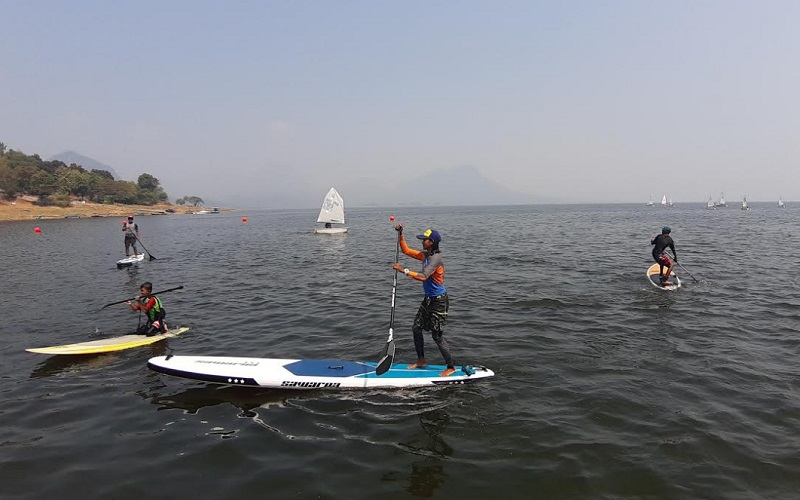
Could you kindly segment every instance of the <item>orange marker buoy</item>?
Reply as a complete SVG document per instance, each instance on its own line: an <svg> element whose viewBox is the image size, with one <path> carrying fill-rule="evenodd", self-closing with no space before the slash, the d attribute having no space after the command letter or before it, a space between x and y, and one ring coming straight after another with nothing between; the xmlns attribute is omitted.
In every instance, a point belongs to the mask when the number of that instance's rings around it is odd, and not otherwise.
<svg viewBox="0 0 800 500"><path fill-rule="evenodd" d="M41 231L40 227L35 227L34 231L36 234L40 234L41 232Z"/></svg>
<svg viewBox="0 0 800 500"><path fill-rule="evenodd" d="M242 222L245 223L247 222L247 217L242 217Z"/></svg>

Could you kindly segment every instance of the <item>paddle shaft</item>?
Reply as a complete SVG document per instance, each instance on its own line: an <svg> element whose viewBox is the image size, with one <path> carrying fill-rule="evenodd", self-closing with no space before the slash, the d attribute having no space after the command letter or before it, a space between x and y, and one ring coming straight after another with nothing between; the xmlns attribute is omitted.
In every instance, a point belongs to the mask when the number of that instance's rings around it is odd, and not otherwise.
<svg viewBox="0 0 800 500"><path fill-rule="evenodd" d="M399 271L395 270L393 278L392 294L391 305L390 322L389 329L389 339L386 341L388 342L392 341L392 337L393 325L395 310L396 287L397 285L398 272ZM395 263L399 263L399 242L401 234L398 230L396 245Z"/></svg>
<svg viewBox="0 0 800 500"><path fill-rule="evenodd" d="M177 290L183 289L184 287L183 285L173 288L147 294L139 296L138 298L142 298L165 293ZM133 297L119 301L110 303L103 306L101 309L103 309L109 306L124 303L133 300L137 299L137 297Z"/></svg>
<svg viewBox="0 0 800 500"><path fill-rule="evenodd" d="M676 261L675 261L695 282L699 282L695 277L691 275L691 274L680 262Z"/></svg>
<svg viewBox="0 0 800 500"><path fill-rule="evenodd" d="M136 240L142 245L142 247L149 256L149 260L156 260L156 257L151 254L146 248L143 244L138 236L135 236Z"/></svg>
<svg viewBox="0 0 800 500"><path fill-rule="evenodd" d="M387 341L383 349L381 358L376 367L376 375L380 376L386 372L391 368L396 350L393 339L393 323L394 319L397 279L398 272L395 268L393 279L390 321L388 337ZM398 231L396 246L395 264L399 261L399 244L401 233Z"/></svg>

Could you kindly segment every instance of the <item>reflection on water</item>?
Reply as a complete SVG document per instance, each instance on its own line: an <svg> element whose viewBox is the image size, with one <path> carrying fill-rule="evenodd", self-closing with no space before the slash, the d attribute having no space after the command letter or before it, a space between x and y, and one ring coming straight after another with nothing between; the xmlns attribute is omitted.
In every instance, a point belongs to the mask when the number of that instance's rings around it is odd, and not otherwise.
<svg viewBox="0 0 800 500"><path fill-rule="evenodd" d="M228 386L222 386L210 384L203 387L196 387L168 394L159 394L160 388L151 393L145 392L139 392L138 394L161 409L180 409L190 414L196 414L201 408L225 404L229 404L242 410L241 416L251 418L257 416L252 410L259 407L268 407L275 404L282 406L286 399L294 396L294 391L265 390Z"/></svg>
<svg viewBox="0 0 800 500"><path fill-rule="evenodd" d="M69 373L79 372L108 367L118 362L118 353L105 353L103 354L77 355L63 355L51 356L34 369L29 378L44 378Z"/></svg>

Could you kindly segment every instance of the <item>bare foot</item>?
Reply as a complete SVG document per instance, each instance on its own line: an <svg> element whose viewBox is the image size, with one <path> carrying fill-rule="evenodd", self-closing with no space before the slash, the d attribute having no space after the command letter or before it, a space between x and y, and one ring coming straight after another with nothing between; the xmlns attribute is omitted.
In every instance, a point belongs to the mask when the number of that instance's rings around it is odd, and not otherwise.
<svg viewBox="0 0 800 500"><path fill-rule="evenodd" d="M440 377L446 377L451 375L456 372L455 368L448 368L439 374Z"/></svg>

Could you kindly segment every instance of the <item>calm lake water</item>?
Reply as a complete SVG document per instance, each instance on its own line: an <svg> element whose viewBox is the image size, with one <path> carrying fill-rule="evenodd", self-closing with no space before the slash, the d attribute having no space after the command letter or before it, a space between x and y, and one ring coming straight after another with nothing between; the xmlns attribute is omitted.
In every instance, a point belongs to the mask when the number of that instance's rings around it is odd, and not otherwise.
<svg viewBox="0 0 800 500"><path fill-rule="evenodd" d="M0 281L2 285L0 451L0 496L4 499L81 498L292 498L795 499L800 498L800 375L798 364L798 260L800 207L753 203L749 213L735 208L707 210L700 203L666 208L634 205L396 208L349 209L346 236L313 235L316 210L138 217L142 241L157 259L125 271L113 265L124 253L120 219L44 220L0 223ZM377 360L388 333L395 237L389 215L406 224L410 235L432 226L441 232L451 306L446 335L457 363L484 364L498 374L484 383L421 390L360 392L278 391L224 387L161 375L146 368L148 358L164 354ZM170 324L191 326L185 335L148 347L86 357L53 357L25 352L25 348L71 343L127 333L137 325L137 316L123 304L99 310L104 304L135 295L142 281L153 281L156 290L184 285L186 289L162 295ZM672 227L680 261L697 281L677 267L685 285L676 292L662 292L646 282L652 238L665 223ZM422 292L420 283L399 277L395 329L399 363L415 360L410 328ZM442 362L427 336L428 360ZM400 257L412 269L417 262Z"/></svg>

